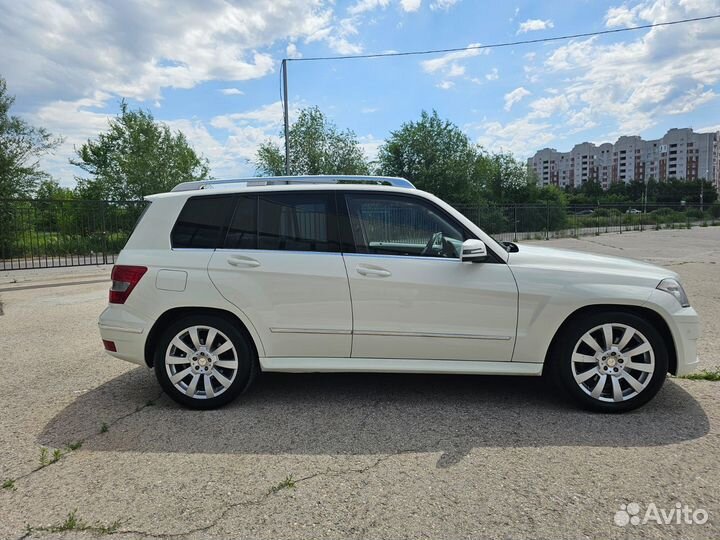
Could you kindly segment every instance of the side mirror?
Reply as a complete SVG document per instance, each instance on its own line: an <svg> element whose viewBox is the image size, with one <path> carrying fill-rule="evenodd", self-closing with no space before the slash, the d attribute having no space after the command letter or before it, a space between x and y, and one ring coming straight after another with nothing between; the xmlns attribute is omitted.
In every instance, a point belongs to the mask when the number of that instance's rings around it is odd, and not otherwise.
<svg viewBox="0 0 720 540"><path fill-rule="evenodd" d="M487 254L486 245L481 240L473 239L465 240L462 245L461 262L485 262L487 259Z"/></svg>

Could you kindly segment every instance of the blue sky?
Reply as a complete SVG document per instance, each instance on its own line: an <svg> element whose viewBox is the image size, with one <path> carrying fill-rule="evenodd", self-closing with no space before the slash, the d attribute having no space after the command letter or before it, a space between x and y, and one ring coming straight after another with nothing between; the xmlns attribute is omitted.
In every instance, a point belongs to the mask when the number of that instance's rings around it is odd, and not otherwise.
<svg viewBox="0 0 720 540"><path fill-rule="evenodd" d="M215 177L253 175L252 157L259 142L279 139L281 125L279 62L284 56L304 57L467 46L593 31L720 13L717 0L578 1L362 0L327 2L321 0L104 2L43 0L19 2L0 0L0 71L16 101L15 112L65 138L57 153L42 160L45 168L67 186L78 171L67 163L74 147L104 128L123 97L134 107L148 108L157 118L186 133L195 148L208 157ZM317 104L339 127L354 130L371 159L388 132L432 109L462 127L474 141L491 150L512 151L521 159L548 145L566 151L579 141L609 142L626 133L659 138L668 128L691 126L697 130L720 129L720 20L562 42L418 57L289 63L291 111Z"/></svg>

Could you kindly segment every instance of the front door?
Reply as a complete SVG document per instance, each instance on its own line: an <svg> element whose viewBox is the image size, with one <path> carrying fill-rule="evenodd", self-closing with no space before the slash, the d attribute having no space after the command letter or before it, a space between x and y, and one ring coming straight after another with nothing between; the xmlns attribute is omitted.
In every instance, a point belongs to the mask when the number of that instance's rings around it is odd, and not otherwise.
<svg viewBox="0 0 720 540"><path fill-rule="evenodd" d="M348 191L344 196L349 220L348 235L356 253L344 253L350 286L353 315L352 357L445 360L511 361L516 332L518 290L510 269L503 262L463 263L459 260L462 242L472 235L459 222L431 202L419 196Z"/></svg>

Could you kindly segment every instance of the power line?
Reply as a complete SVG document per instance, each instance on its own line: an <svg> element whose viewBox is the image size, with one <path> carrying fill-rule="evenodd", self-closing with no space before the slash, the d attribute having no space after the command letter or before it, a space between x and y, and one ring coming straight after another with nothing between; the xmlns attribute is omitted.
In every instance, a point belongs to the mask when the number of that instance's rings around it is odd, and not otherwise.
<svg viewBox="0 0 720 540"><path fill-rule="evenodd" d="M708 20L720 18L720 14L715 15L678 20L623 28L551 37L483 45L476 45L464 47L439 49L412 51L349 55L296 58L288 58L284 60L295 62L333 60L364 59L368 58L412 56L465 51L497 48L521 45L558 41L570 39L605 35L661 27Z"/></svg>

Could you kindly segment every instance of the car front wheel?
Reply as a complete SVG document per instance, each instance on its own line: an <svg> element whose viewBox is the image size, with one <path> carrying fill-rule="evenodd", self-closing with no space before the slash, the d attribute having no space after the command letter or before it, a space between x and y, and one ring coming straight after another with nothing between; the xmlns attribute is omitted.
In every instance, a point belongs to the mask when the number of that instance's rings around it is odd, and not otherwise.
<svg viewBox="0 0 720 540"><path fill-rule="evenodd" d="M170 325L162 334L155 352L154 367L158 381L171 398L185 406L197 409L209 409L218 407L230 402L250 386L256 372L256 361L254 350L243 333L226 319L215 316L189 316L181 319Z"/></svg>
<svg viewBox="0 0 720 540"><path fill-rule="evenodd" d="M656 329L643 319L634 314L619 312L605 312L582 317L570 323L559 337L551 359L551 368L558 383L569 395L586 408L601 412L622 412L634 409L648 402L660 389L666 377L668 366L668 356L664 341Z"/></svg>

